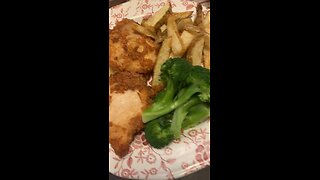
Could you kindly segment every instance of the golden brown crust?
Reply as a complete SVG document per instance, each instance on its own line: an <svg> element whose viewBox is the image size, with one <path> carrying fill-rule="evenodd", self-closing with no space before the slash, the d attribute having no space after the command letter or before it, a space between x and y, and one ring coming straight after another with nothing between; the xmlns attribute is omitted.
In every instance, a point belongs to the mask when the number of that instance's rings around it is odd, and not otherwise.
<svg viewBox="0 0 320 180"><path fill-rule="evenodd" d="M159 47L151 38L135 33L132 27L135 22L131 20L125 19L118 23L114 29L109 31L109 69L112 69L113 73L109 77L109 142L119 157L123 157L128 153L131 142L133 141L136 134L142 131L144 126L141 115L143 110L151 103L156 91L149 86L147 86L149 78L150 78L154 67Z"/></svg>
<svg viewBox="0 0 320 180"><path fill-rule="evenodd" d="M152 90L147 84L147 78L140 74L128 72L116 72L110 76L109 81L110 88L109 101L109 141L115 152L119 157L125 156L128 152L130 145L134 138L137 133L141 132L144 126L141 115L143 109L148 106L151 102L152 94L153 96Z"/></svg>
<svg viewBox="0 0 320 180"><path fill-rule="evenodd" d="M117 92L122 93L127 90L134 90L138 89L139 90L145 88L146 88L147 83L147 79L143 76L140 74L128 72L124 71L125 72L117 72L111 75L109 79L111 93L113 92Z"/></svg>
<svg viewBox="0 0 320 180"><path fill-rule="evenodd" d="M152 99L154 95L153 89L151 87L147 86L147 78L141 74L134 73L123 71L125 72L117 72L111 75L109 79L110 93L110 94L115 92L118 93L123 93L128 90L138 90L141 101L145 103L143 104L146 106L151 103ZM112 100L112 96L109 96L109 105Z"/></svg>
<svg viewBox="0 0 320 180"><path fill-rule="evenodd" d="M114 29L109 31L109 66L116 71L128 71L138 73L148 73L152 71L155 65L156 57L159 47L152 39L146 36L137 33L133 30L132 26L137 23L131 20L125 19L120 22L118 22Z"/></svg>
<svg viewBox="0 0 320 180"><path fill-rule="evenodd" d="M141 116L138 115L130 120L127 127L125 127L112 123L114 122L109 122L109 131L110 129L109 136L109 141L113 148L116 154L121 158L125 156L128 152L130 147L131 142L134 140L134 136L139 133L140 133L144 126Z"/></svg>

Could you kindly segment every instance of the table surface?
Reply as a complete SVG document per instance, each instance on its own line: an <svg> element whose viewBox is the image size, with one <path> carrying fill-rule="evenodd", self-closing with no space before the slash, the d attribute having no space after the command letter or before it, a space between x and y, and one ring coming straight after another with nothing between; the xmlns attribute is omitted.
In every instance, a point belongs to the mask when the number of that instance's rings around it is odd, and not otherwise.
<svg viewBox="0 0 320 180"><path fill-rule="evenodd" d="M210 167L207 167L205 168L187 176L178 179L185 180L195 180L193 179L209 180L210 178ZM109 7L110 7L114 5L122 3L127 1L129 0L109 0ZM208 0L194 0L194 1L203 3L204 6L209 7L210 7L210 1ZM109 174L109 179L112 180L122 180L123 178L118 177L110 173Z"/></svg>

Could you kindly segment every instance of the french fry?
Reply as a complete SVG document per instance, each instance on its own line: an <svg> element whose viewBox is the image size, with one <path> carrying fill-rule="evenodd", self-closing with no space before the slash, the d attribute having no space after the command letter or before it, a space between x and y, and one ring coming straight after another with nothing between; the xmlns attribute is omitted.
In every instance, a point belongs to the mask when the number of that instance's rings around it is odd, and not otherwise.
<svg viewBox="0 0 320 180"><path fill-rule="evenodd" d="M181 53L182 55L185 54L185 53L192 42L195 38L195 36L187 31L183 31L180 38L181 38L181 39L183 46L183 51Z"/></svg>
<svg viewBox="0 0 320 180"><path fill-rule="evenodd" d="M209 11L204 18L203 21L202 25L205 32L209 34L210 34L210 11Z"/></svg>
<svg viewBox="0 0 320 180"><path fill-rule="evenodd" d="M160 27L160 31L163 32L167 29L167 28L166 24L164 24Z"/></svg>
<svg viewBox="0 0 320 180"><path fill-rule="evenodd" d="M180 32L182 28L182 25L183 26L188 23L188 24L193 23L191 18L190 17L192 14L192 12L177 12L179 13L174 13L170 14L167 20L167 24L169 20L169 18L171 22L169 23L173 23L174 20L175 27L175 31L176 31ZM182 21L180 24L181 27L179 29L178 27L177 22L179 22Z"/></svg>
<svg viewBox="0 0 320 180"><path fill-rule="evenodd" d="M202 36L204 31L198 26L192 25L193 24L188 24L184 26L183 30L185 30L189 32L194 35L198 36Z"/></svg>
<svg viewBox="0 0 320 180"><path fill-rule="evenodd" d="M155 41L156 44L160 44L164 41L165 37L158 37Z"/></svg>
<svg viewBox="0 0 320 180"><path fill-rule="evenodd" d="M172 39L171 37L167 37L162 43L162 45L160 49L157 57L156 62L154 69L153 75L152 86L156 86L162 84L160 80L161 68L162 64L169 58L171 50L171 45Z"/></svg>
<svg viewBox="0 0 320 180"><path fill-rule="evenodd" d="M161 20L157 22L157 24L153 27L156 29L158 29L162 27L162 26L167 24L167 20L170 15L171 15L169 11L161 18Z"/></svg>
<svg viewBox="0 0 320 180"><path fill-rule="evenodd" d="M204 37L204 42L203 57L203 64L205 68L210 69L210 36L206 35Z"/></svg>
<svg viewBox="0 0 320 180"><path fill-rule="evenodd" d="M203 19L202 26L203 30L207 33L204 36L204 41L203 58L203 64L205 68L210 69L210 11L208 11L206 15L205 15Z"/></svg>
<svg viewBox="0 0 320 180"><path fill-rule="evenodd" d="M166 37L167 39L167 30L164 30L162 33L160 29L157 33L157 40L156 38L155 43L157 43L158 44L163 42Z"/></svg>
<svg viewBox="0 0 320 180"><path fill-rule="evenodd" d="M194 34L198 34L202 32L202 29L198 26L191 24L186 24L183 29L184 30L188 31L189 32Z"/></svg>
<svg viewBox="0 0 320 180"><path fill-rule="evenodd" d="M183 12L173 12L170 3L166 3L164 7L163 7L152 16L142 22L142 27L135 27L136 31L154 39L156 43L160 43L161 47L157 56L156 64L154 68L152 86L156 87L162 85L160 78L161 71L160 70L163 63L168 59L172 57L185 57L194 65L202 65L210 70L210 11L206 14L203 13L202 5L199 4L196 9L196 17L194 22L191 18L193 11Z"/></svg>
<svg viewBox="0 0 320 180"><path fill-rule="evenodd" d="M169 58L172 58L177 57L179 56L174 55L172 51L169 56Z"/></svg>
<svg viewBox="0 0 320 180"><path fill-rule="evenodd" d="M181 33L183 31L185 26L188 25L193 25L193 22L191 18L186 18L182 19L177 23L178 29Z"/></svg>
<svg viewBox="0 0 320 180"><path fill-rule="evenodd" d="M163 19L163 18L167 13L167 11L168 13L170 8L171 10L171 6L169 2L167 2L161 9L154 13L154 15L149 18L145 21L144 21L142 25L144 26L148 26L155 27L158 22Z"/></svg>
<svg viewBox="0 0 320 180"><path fill-rule="evenodd" d="M181 19L187 18L191 16L193 12L191 11L187 11L185 12L177 12L171 13L171 17L172 15L176 20Z"/></svg>
<svg viewBox="0 0 320 180"><path fill-rule="evenodd" d="M171 43L172 48L172 51L175 56L182 56L184 52L184 47L182 43L182 41L177 31L176 30L172 36L171 35L172 39L172 45Z"/></svg>
<svg viewBox="0 0 320 180"><path fill-rule="evenodd" d="M183 52L183 46L182 42L180 38L180 36L177 25L175 21L175 17L173 16L169 16L167 22L167 27L168 37L172 37L172 40L171 45L172 51L175 56L181 56Z"/></svg>
<svg viewBox="0 0 320 180"><path fill-rule="evenodd" d="M143 18L140 24L143 25L144 25L147 19L145 19Z"/></svg>
<svg viewBox="0 0 320 180"><path fill-rule="evenodd" d="M177 25L175 21L175 17L173 16L169 16L167 20L167 29L168 37L173 36L174 32L178 32L178 28Z"/></svg>
<svg viewBox="0 0 320 180"><path fill-rule="evenodd" d="M142 26L138 24L135 24L133 27L134 30L141 34L145 35L154 39L157 39L157 36L151 28L149 28Z"/></svg>
<svg viewBox="0 0 320 180"><path fill-rule="evenodd" d="M203 18L203 16L202 5L199 3L196 8L196 17L194 23L195 25L199 25L202 24Z"/></svg>
<svg viewBox="0 0 320 180"><path fill-rule="evenodd" d="M192 64L193 65L197 65L201 66L202 64L203 51L204 45L204 37L202 36L200 37L195 39L193 43L190 46L188 50L187 57L187 58Z"/></svg>

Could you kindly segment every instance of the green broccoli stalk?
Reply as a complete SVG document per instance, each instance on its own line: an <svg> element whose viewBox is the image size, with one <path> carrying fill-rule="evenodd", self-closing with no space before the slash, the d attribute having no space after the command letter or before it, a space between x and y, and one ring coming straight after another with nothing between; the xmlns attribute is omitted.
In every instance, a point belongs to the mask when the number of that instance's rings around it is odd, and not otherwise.
<svg viewBox="0 0 320 180"><path fill-rule="evenodd" d="M172 122L170 130L171 130L173 134L175 139L179 139L181 134L181 130L182 124L188 113L189 113L189 109L193 106L198 104L202 102L201 101L197 96L193 96L189 101L184 104L180 106L175 110L173 115Z"/></svg>
<svg viewBox="0 0 320 180"><path fill-rule="evenodd" d="M210 117L210 105L206 103L200 103L188 109L188 113L184 120L183 119L182 125L182 129L188 129L194 127L199 124L205 120L209 117Z"/></svg>
<svg viewBox="0 0 320 180"><path fill-rule="evenodd" d="M209 104L201 102L199 98L193 97L190 101L184 105L178 108L172 113L167 114L161 117L149 122L145 124L145 137L146 139L152 147L160 149L171 143L176 138L173 131L177 131L181 132L181 126L183 130L184 129L188 129L193 127L199 124L205 120L210 116L210 108ZM180 124L180 127L174 128L174 124L175 118L182 120L182 124ZM176 115L180 114L185 118L179 118L181 117ZM181 111L187 109L187 111ZM182 115L186 113L186 116Z"/></svg>
<svg viewBox="0 0 320 180"><path fill-rule="evenodd" d="M174 138L173 134L170 129L171 125L171 123L172 113L168 114L165 115L153 121L151 121L146 124L145 125L145 137L147 141L148 141L150 145L156 148L161 148L167 145L171 142L172 142Z"/></svg>
<svg viewBox="0 0 320 180"><path fill-rule="evenodd" d="M161 67L161 81L165 84L166 88L158 94L154 100L153 104L142 113L142 119L144 123L146 123L170 112L176 108L174 101L175 97L179 91L184 85L185 81L189 74L193 66L186 60L181 58L173 58L166 61Z"/></svg>
<svg viewBox="0 0 320 180"><path fill-rule="evenodd" d="M192 96L196 94L202 102L210 102L210 71L200 66L192 66L187 60L180 58L175 58L167 61L162 65L161 70L161 80L166 84L166 88L156 97L152 105L148 108L142 113L142 119L144 123L148 122L164 115L174 110L190 100Z"/></svg>
<svg viewBox="0 0 320 180"><path fill-rule="evenodd" d="M198 97L193 97L189 102L178 108L172 113L167 114L161 117L149 122L145 124L145 137L146 139L152 147L160 149L171 143L174 139L178 139L180 137L174 134L176 131L181 133L181 129L188 129L193 127L199 124L205 120L210 116L210 104L201 102ZM182 120L182 124L178 125L180 127L172 128L177 125L175 125L174 121L177 121L174 119Z"/></svg>

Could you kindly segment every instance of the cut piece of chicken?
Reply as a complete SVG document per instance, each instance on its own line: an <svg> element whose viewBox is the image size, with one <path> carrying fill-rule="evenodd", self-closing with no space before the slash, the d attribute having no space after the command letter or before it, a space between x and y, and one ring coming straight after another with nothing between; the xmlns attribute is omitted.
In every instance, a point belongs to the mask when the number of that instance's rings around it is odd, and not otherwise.
<svg viewBox="0 0 320 180"><path fill-rule="evenodd" d="M122 94L120 93L112 93L112 101L109 107L109 141L115 152L120 158L126 155L129 149L129 147L133 139L135 134L139 132L143 129L143 124L141 120L141 110L143 106L137 91L129 90Z"/></svg>
<svg viewBox="0 0 320 180"><path fill-rule="evenodd" d="M159 47L159 45L155 43L153 39L144 35L137 33L132 27L137 24L132 20L124 19L116 24L116 25L113 29L109 31L109 64L111 68L115 71L126 71L138 73L148 73L152 71L154 67Z"/></svg>
<svg viewBox="0 0 320 180"><path fill-rule="evenodd" d="M111 75L109 80L110 84L109 105L109 141L115 152L119 157L123 157L128 153L130 145L133 140L135 135L140 132L143 128L143 124L141 116L142 111L151 101L150 96L152 95L150 87L147 86L147 79L142 76L143 75L127 72L117 72Z"/></svg>

